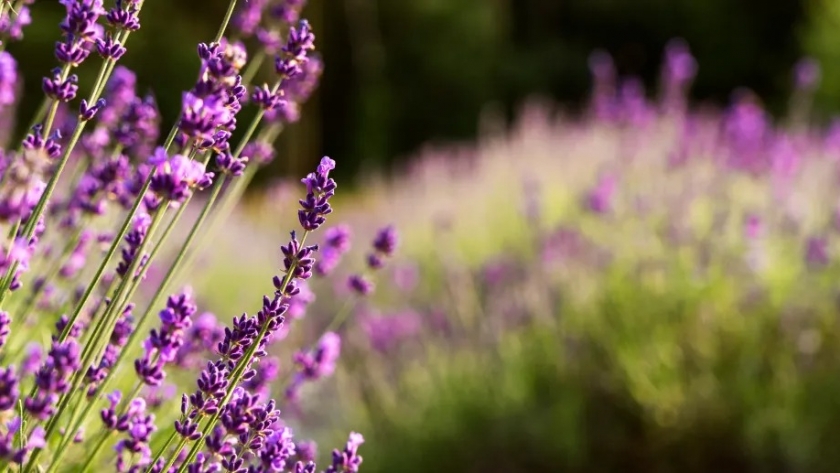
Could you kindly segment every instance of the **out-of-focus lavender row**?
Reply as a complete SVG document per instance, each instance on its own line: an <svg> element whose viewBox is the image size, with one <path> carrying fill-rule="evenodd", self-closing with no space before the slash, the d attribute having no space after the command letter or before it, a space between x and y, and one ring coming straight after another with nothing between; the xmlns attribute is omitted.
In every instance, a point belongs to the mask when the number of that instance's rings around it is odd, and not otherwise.
<svg viewBox="0 0 840 473"><path fill-rule="evenodd" d="M753 93L740 89L726 108L691 106L686 99L693 77L702 71L682 41L669 43L659 90L649 94L633 77L618 77L608 55L596 51L590 61L593 83L591 105L582 116L569 115L538 101L526 106L508 132L491 114L483 118L484 136L476 143L423 149L409 168L388 176L360 175L357 194L335 201L342 214L328 231L354 242L347 253L324 233L320 242L327 268L315 272L305 318L312 324L293 335L311 339L326 326L344 336L336 377L324 393L313 393L300 415L329 431L336 415L345 415L377 440L368 456L368 468L384 471L455 471L612 470L609 465L628 465L632 471L707 471L712 468L759 469L778 463L783 470L822 471L838 459L825 451L835 437L828 426L840 413L830 399L840 393L836 379L838 246L840 230L840 121L824 127L810 123L810 99L820 77L819 66L808 58L794 66L791 77L796 86L787 117L774 120ZM295 198L288 183L279 183L245 207L239 218L256 243L283 227L268 226L275 204ZM382 264L382 221L399 230L399 249ZM324 409L319 401L338 399L334 409Z"/></svg>

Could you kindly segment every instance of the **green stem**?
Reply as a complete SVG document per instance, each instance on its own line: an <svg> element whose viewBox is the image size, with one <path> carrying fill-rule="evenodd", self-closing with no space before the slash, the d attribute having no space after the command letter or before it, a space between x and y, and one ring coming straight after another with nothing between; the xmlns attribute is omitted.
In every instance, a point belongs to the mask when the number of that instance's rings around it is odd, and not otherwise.
<svg viewBox="0 0 840 473"><path fill-rule="evenodd" d="M82 227L81 225L75 231L72 237L68 240L63 249L60 257L52 260L52 263L47 272L42 284L33 288L29 296L26 300L22 309L17 312L24 318L33 309L38 297L49 282L57 276L69 255L81 239Z"/></svg>
<svg viewBox="0 0 840 473"><path fill-rule="evenodd" d="M102 328L113 325L109 319L117 320L119 313L113 309L119 305L121 297L127 286L129 281L133 281L142 260L142 256L148 243L152 239L157 228L162 221L168 202L164 202L155 214L143 242L140 246L136 256L119 286L109 308L99 320L93 334L85 346L80 366L85 367L89 366L93 360L94 356L102 351L100 338L108 339L101 334L108 332ZM45 438L49 439L57 426L59 420L69 404L72 394L79 390L81 384L84 379L85 370L81 369L76 374L71 389L61 399L56 412L48 423L45 431ZM32 453L26 468L27 473L31 470L42 449L35 449ZM148 261L143 265L143 270L147 269L150 262ZM111 316L116 312L118 316Z"/></svg>
<svg viewBox="0 0 840 473"><path fill-rule="evenodd" d="M57 450L51 461L46 473L52 473L59 464L72 441L74 435L66 434L62 439ZM107 429L101 436L96 446L92 452L86 452L87 460L81 471L85 472L95 459L99 451L113 432ZM68 427L67 433L72 433L76 432L94 404L94 402L88 402L85 410L80 413L75 415L71 424L72 428ZM119 415L125 414L132 399L136 398L139 394L144 385L142 382L138 381L131 394L125 398L128 402L121 411ZM101 389L97 389L97 393L93 397L94 400Z"/></svg>
<svg viewBox="0 0 840 473"><path fill-rule="evenodd" d="M112 433L112 430L107 430L101 435L99 440L93 450L86 452L87 459L84 464L79 471L82 472L86 472L92 465L95 459L102 448L105 444ZM51 473L54 469L53 465L57 465L59 463L55 460L46 473Z"/></svg>
<svg viewBox="0 0 840 473"><path fill-rule="evenodd" d="M8 239L12 242L6 256L7 260L10 256L15 242L16 236L19 230L21 223L22 222L18 221L10 228ZM10 271L6 273L0 281L0 287L10 287L12 281L14 277L15 272L17 265L15 262L10 269ZM0 297L0 301L2 301L2 297Z"/></svg>
<svg viewBox="0 0 840 473"><path fill-rule="evenodd" d="M249 63L245 70L242 74L242 84L250 84L256 74L267 56L264 50L260 50L252 59Z"/></svg>
<svg viewBox="0 0 840 473"><path fill-rule="evenodd" d="M158 451L158 452L150 464L145 473L149 473L152 467L158 463L158 462L175 439L176 436L179 435L177 431L173 430L169 437L162 447ZM178 451L184 446L182 445L187 441L182 439L182 443L179 444ZM165 469L160 471L166 471Z"/></svg>
<svg viewBox="0 0 840 473"><path fill-rule="evenodd" d="M223 36L232 16L235 9L236 4L236 0L230 0L225 16L213 41L215 43L219 43Z"/></svg>
<svg viewBox="0 0 840 473"><path fill-rule="evenodd" d="M220 225L226 222L231 214L258 170L257 163L251 163L246 169L242 176L235 180L222 196L220 205L218 209L214 214L208 227L208 231L204 232L201 238L195 247L193 252L188 256L187 263L182 267L190 267L193 260L207 244L212 236L216 234ZM266 143L273 143L282 130L282 126L278 124L274 123L262 130L257 140ZM176 280L180 278L181 274L176 274Z"/></svg>
<svg viewBox="0 0 840 473"><path fill-rule="evenodd" d="M105 257L96 272L92 280L88 285L82 297L76 307L71 317L67 326L60 336L60 340L64 341L69 333L69 329L77 319L88 299L100 281L109 262L117 250L128 231L145 195L149 188L154 171L150 173L133 206L126 217L120 230L113 240Z"/></svg>
<svg viewBox="0 0 840 473"><path fill-rule="evenodd" d="M103 336L107 339L109 332L105 329L115 324L124 307L125 300L142 279L145 270L150 264L155 254L151 252L140 270L140 265L144 258L144 254L164 216L169 202L164 201L155 213L143 241L139 247L134 258L122 279L103 316L99 318L97 325L82 353L82 359L87 360L81 364L85 367L91 362L90 355L96 345L102 345L98 340ZM168 235L164 233L164 238Z"/></svg>
<svg viewBox="0 0 840 473"><path fill-rule="evenodd" d="M75 127L68 145L63 149L63 154L46 187L27 222L24 234L26 238L31 238L38 221L43 213L48 202L68 161L86 126L89 121L79 119ZM101 65L97 78L87 102L92 105L98 100L116 63L116 59L108 58ZM42 136L46 139L49 135L58 105L58 101L53 101L48 113ZM8 278L0 288L0 303L3 302L8 292L8 285L12 278ZM121 31L118 35L124 45L131 31ZM62 71L62 77L66 78L70 70L69 63ZM14 263L7 274L13 275L18 266ZM142 8L143 0L136 5L138 9Z"/></svg>

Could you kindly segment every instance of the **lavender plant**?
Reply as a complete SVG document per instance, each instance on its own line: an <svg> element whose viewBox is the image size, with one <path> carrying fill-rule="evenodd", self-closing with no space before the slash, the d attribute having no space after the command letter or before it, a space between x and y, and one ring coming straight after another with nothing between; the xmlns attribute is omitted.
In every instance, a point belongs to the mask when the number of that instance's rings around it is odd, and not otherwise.
<svg viewBox="0 0 840 473"><path fill-rule="evenodd" d="M121 472L315 472L313 444L296 440L280 409L284 401L272 399L270 385L279 372L278 360L269 356L272 343L280 339L289 313L306 300L305 281L312 276L319 247L305 243L326 221L337 185L330 175L336 162L326 156L304 180L305 190L298 214L300 228L282 248L282 265L256 315L241 314L226 324L199 310L191 289L175 290L176 277L187 272L205 237L222 224L258 168L273 159L273 142L285 126L298 120L301 106L316 87L322 69L310 24L301 17L304 0L231 0L214 39L198 45L197 81L183 95L180 115L167 135L160 134L160 118L153 97L137 95L135 73L117 63L127 53L129 36L140 30L144 0L61 0L66 12L54 50L58 66L42 79L43 103L23 139L0 152L0 220L7 229L0 254L0 466L5 471L89 471L98 467ZM20 99L18 60L3 49L9 41L22 40L32 0L0 1L0 110L6 117ZM362 436L353 432L344 450L335 450L328 472L358 472ZM171 238L196 195L204 201L184 240L173 242ZM85 61L98 61L100 70L91 84L82 83L73 72ZM305 371L326 375L338 357L307 362ZM264 62L273 58L273 78L265 85L251 84ZM247 106L257 109L254 119L240 131L238 113ZM338 336L329 332L323 338L338 347ZM169 248L175 252L171 260L162 257ZM180 405L169 402L180 391ZM151 285L150 271L160 275Z"/></svg>

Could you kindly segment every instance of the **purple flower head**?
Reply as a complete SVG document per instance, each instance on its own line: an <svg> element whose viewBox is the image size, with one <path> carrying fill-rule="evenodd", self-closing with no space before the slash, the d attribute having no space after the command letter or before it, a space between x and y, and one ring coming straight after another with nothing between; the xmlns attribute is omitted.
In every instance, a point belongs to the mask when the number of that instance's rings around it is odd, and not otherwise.
<svg viewBox="0 0 840 473"><path fill-rule="evenodd" d="M168 159L166 152L163 148L158 148L148 162L157 168L150 185L150 190L159 198L178 204L182 203L191 196L193 188L206 188L212 181L213 174L205 171L204 165L183 155L177 154Z"/></svg>
<svg viewBox="0 0 840 473"><path fill-rule="evenodd" d="M141 358L135 360L135 370L143 382L150 386L159 386L165 377L164 367L166 363L173 362L185 341L186 331L192 324L192 315L198 310L192 299L190 288L179 294L173 295L168 298L166 306L159 314L161 322L160 328L151 330L149 336L143 344L144 352Z"/></svg>
<svg viewBox="0 0 840 473"><path fill-rule="evenodd" d="M828 247L828 242L825 238L817 237L811 237L806 241L805 250L805 260L808 266L812 268L821 268L827 266L830 262L830 257Z"/></svg>
<svg viewBox="0 0 840 473"><path fill-rule="evenodd" d="M242 156L236 158L229 152L217 153L215 160L217 168L223 173L233 176L240 176L244 170L248 162L248 157Z"/></svg>
<svg viewBox="0 0 840 473"><path fill-rule="evenodd" d="M8 338L10 331L11 319L7 311L0 311L0 349L4 346Z"/></svg>
<svg viewBox="0 0 840 473"><path fill-rule="evenodd" d="M588 210L597 214L604 214L612 211L612 202L616 193L617 179L612 174L608 174L601 177L595 187L586 194L585 204Z"/></svg>
<svg viewBox="0 0 840 473"><path fill-rule="evenodd" d="M241 5L239 10L232 20L231 25L237 30L241 37L246 38L253 36L256 32L261 22L265 10L268 4L268 0L251 0Z"/></svg>
<svg viewBox="0 0 840 473"><path fill-rule="evenodd" d="M285 273L291 272L294 279L300 279L304 280L310 278L312 274L312 269L315 262L313 255L319 249L318 245L303 246L300 241L296 239L296 233L292 230L290 242L286 246L281 246L281 250L284 256L283 263ZM274 282L276 287L279 291L281 288L277 281Z"/></svg>
<svg viewBox="0 0 840 473"><path fill-rule="evenodd" d="M678 87L682 87L693 79L697 72L697 63L695 59L692 55L686 42L681 39L678 38L670 40L666 46L665 53L664 75L668 83Z"/></svg>
<svg viewBox="0 0 840 473"><path fill-rule="evenodd" d="M13 57L6 51L0 52L0 108L14 104L17 100L18 72L18 68L17 63Z"/></svg>
<svg viewBox="0 0 840 473"><path fill-rule="evenodd" d="M260 164L263 165L270 163L274 158L275 152L274 148L270 145L261 141L252 141L246 145L241 154L242 157L247 157L249 161L255 161Z"/></svg>
<svg viewBox="0 0 840 473"><path fill-rule="evenodd" d="M377 234L373 242L373 246L376 251L384 256L392 256L396 250L399 243L399 238L395 228L391 224L381 229Z"/></svg>
<svg viewBox="0 0 840 473"><path fill-rule="evenodd" d="M21 376L29 376L37 371L43 360L43 350L40 344L35 342L32 342L27 345L26 354L21 365Z"/></svg>
<svg viewBox="0 0 840 473"><path fill-rule="evenodd" d="M342 224L330 228L325 231L323 247L328 248L332 248L341 253L347 252L350 248L352 232L349 226L344 224Z"/></svg>
<svg viewBox="0 0 840 473"><path fill-rule="evenodd" d="M306 379L314 380L329 376L334 372L341 349L341 339L339 335L333 332L327 332L320 339L317 346L313 352L304 354L300 352L295 355L295 361L299 366L301 372Z"/></svg>
<svg viewBox="0 0 840 473"><path fill-rule="evenodd" d="M291 429L285 427L272 432L266 439L263 446L258 453L259 461L263 471L285 471L286 467L286 463L295 453L295 446L293 442Z"/></svg>
<svg viewBox="0 0 840 473"><path fill-rule="evenodd" d="M0 368L0 411L5 411L13 409L18 401L20 394L18 380L13 366L6 368Z"/></svg>
<svg viewBox="0 0 840 473"><path fill-rule="evenodd" d="M637 77L630 77L623 80L620 85L618 98L619 104L619 111L624 122L629 125L636 126L644 126L649 122L652 116L652 112L645 95L645 88L641 79Z"/></svg>
<svg viewBox="0 0 840 473"><path fill-rule="evenodd" d="M106 59L118 60L126 53L127 49L111 35L107 35L104 39L98 38L95 43L98 54Z"/></svg>
<svg viewBox="0 0 840 473"><path fill-rule="evenodd" d="M270 16L286 24L291 24L299 20L300 13L306 3L306 0L282 0L273 4L269 11Z"/></svg>
<svg viewBox="0 0 840 473"><path fill-rule="evenodd" d="M11 40L20 40L23 36L23 28L27 26L32 22L29 4L33 3L34 0L25 0L22 5L20 3L16 4L17 10L17 15L8 12L4 15L0 15L0 34Z"/></svg>
<svg viewBox="0 0 840 473"><path fill-rule="evenodd" d="M286 391L285 395L287 400L294 401L298 398L298 394L303 384L308 381L314 381L329 376L334 372L341 348L341 339L335 332L327 332L322 337L314 350L310 352L298 352L294 355L293 360L298 367L298 371Z"/></svg>
<svg viewBox="0 0 840 473"><path fill-rule="evenodd" d="M288 100L298 104L306 102L318 85L323 71L324 65L320 56L314 54L309 56L307 61L301 68L301 72L283 83L283 90Z"/></svg>
<svg viewBox="0 0 840 473"><path fill-rule="evenodd" d="M42 78L42 88L45 94L52 99L64 102L68 102L75 98L78 88L78 77L74 75L64 78L60 69L54 69L51 76Z"/></svg>
<svg viewBox="0 0 840 473"><path fill-rule="evenodd" d="M349 436L348 441L343 450L333 450L332 459L332 464L325 471L325 473L355 473L359 471L360 464L362 463L362 457L358 455L358 449L364 442L363 435L353 432Z"/></svg>
<svg viewBox="0 0 840 473"><path fill-rule="evenodd" d="M39 389L34 395L26 398L24 402L25 409L36 418L43 420L53 415L60 395L64 394L70 389L70 376L79 370L79 355L80 350L76 340L69 338L65 342L54 341L45 362L35 375L35 384Z"/></svg>
<svg viewBox="0 0 840 473"><path fill-rule="evenodd" d="M308 53L315 48L314 43L315 37L307 20L301 20L296 27L290 27L287 37L287 40L280 53L275 60L275 69L277 73L282 79L286 79L294 77L302 72L302 66L307 60Z"/></svg>
<svg viewBox="0 0 840 473"><path fill-rule="evenodd" d="M817 87L819 84L821 76L821 68L819 62L813 58L806 57L799 60L794 67L794 84L797 89L802 90L811 90Z"/></svg>
<svg viewBox="0 0 840 473"><path fill-rule="evenodd" d="M137 0L116 0L114 7L107 12L106 17L109 24L115 28L128 31L135 31L140 28L139 13L139 6Z"/></svg>
<svg viewBox="0 0 840 473"><path fill-rule="evenodd" d="M129 105L136 97L136 76L134 72L123 66L116 66L111 77L108 81L105 88L104 95L108 104L99 117L100 122L110 125L114 125L117 120L124 112Z"/></svg>
<svg viewBox="0 0 840 473"><path fill-rule="evenodd" d="M257 29L255 35L266 54L275 55L280 52L283 44L283 39L278 31L274 29L262 28L263 27Z"/></svg>
<svg viewBox="0 0 840 473"><path fill-rule="evenodd" d="M746 238L753 240L757 239L762 235L763 231L763 225L761 220L759 216L755 214L750 214L745 217L744 222L744 230Z"/></svg>
<svg viewBox="0 0 840 473"><path fill-rule="evenodd" d="M103 4L102 0L60 0L60 3L64 5L66 9L66 15L60 26L66 36L75 36L80 38L85 41L92 41L95 34L95 26L98 18L106 13Z"/></svg>
<svg viewBox="0 0 840 473"><path fill-rule="evenodd" d="M345 225L339 225L326 230L323 242L321 246L321 254L314 268L315 273L321 276L325 276L331 273L339 263L341 256L349 250L350 246L351 232L349 226Z"/></svg>
<svg viewBox="0 0 840 473"><path fill-rule="evenodd" d="M315 461L317 457L317 444L313 441L300 441L295 443L295 454L298 460L298 461L306 463Z"/></svg>
<svg viewBox="0 0 840 473"><path fill-rule="evenodd" d="M355 274L348 277L347 283L349 288L353 291L359 295L364 296L371 294L374 291L375 287L374 283L363 275Z"/></svg>
<svg viewBox="0 0 840 473"><path fill-rule="evenodd" d="M189 138L200 144L208 142L213 144L215 132L218 128L229 124L233 117L233 113L226 105L224 99L217 95L210 95L202 98L191 92L184 92L183 97L182 115L179 125L180 130Z"/></svg>
<svg viewBox="0 0 840 473"><path fill-rule="evenodd" d="M307 195L305 199L301 199L299 202L302 207L298 214L300 223L303 228L310 231L319 228L326 220L325 216L333 211L328 201L335 193L337 185L333 179L329 177L329 172L335 168L335 161L327 157L323 157L315 173L311 173L301 181L306 185L307 191Z"/></svg>
<svg viewBox="0 0 840 473"><path fill-rule="evenodd" d="M371 315L367 316L362 319L362 326L370 344L377 351L383 353L389 352L401 344L400 343L417 335L421 329L421 324L422 320L419 314L409 311L389 316L379 316Z"/></svg>
<svg viewBox="0 0 840 473"><path fill-rule="evenodd" d="M244 382L242 386L249 392L256 394L262 399L266 399L268 397L272 384L278 377L280 370L280 363L278 359L274 357L262 358L256 366L254 376L248 380Z"/></svg>
<svg viewBox="0 0 840 473"><path fill-rule="evenodd" d="M152 219L146 212L138 212L133 221L131 230L126 234L125 239L126 246L122 249L121 260L117 267L116 272L121 276L125 277L138 255L147 235ZM140 266L138 266L137 272L139 272L142 261Z"/></svg>
<svg viewBox="0 0 840 473"><path fill-rule="evenodd" d="M202 365L207 354L214 352L219 343L223 341L225 335L224 326L220 325L214 314L206 312L194 318L192 325L185 333L184 342L176 356L176 365L186 368L193 368Z"/></svg>

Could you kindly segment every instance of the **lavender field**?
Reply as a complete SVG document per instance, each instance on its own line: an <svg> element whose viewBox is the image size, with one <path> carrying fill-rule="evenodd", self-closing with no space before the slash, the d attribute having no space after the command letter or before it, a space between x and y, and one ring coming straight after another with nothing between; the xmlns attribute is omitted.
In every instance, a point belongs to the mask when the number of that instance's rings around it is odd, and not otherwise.
<svg viewBox="0 0 840 473"><path fill-rule="evenodd" d="M326 69L302 1L230 0L215 36L196 45L195 80L181 95L182 109L167 130L153 94L143 92L135 72L119 63L141 25L144 0L62 0L63 19L56 27L55 66L37 91L23 89L20 71L28 57L16 57L5 46L25 40L33 0L0 1L0 131L0 220L6 230L0 253L0 469L5 472L316 472L734 471L831 472L838 461L840 314L840 192L840 121L821 126L811 112L821 66L811 58L792 65L793 92L786 115L774 119L753 92L736 89L727 107L690 104L689 91L700 67L683 40L667 43L658 89L646 91L640 80L619 75L611 57L601 50L591 54L592 95L584 110L568 111L543 99L526 102L511 124L491 111L480 117L480 137L474 142L428 145L402 167L337 180L343 157L304 157L311 171L247 190L258 172L287 157L276 152L277 137L297 124ZM33 118L16 111L28 93L42 101ZM99 71L88 80L76 75L83 64Z"/></svg>

